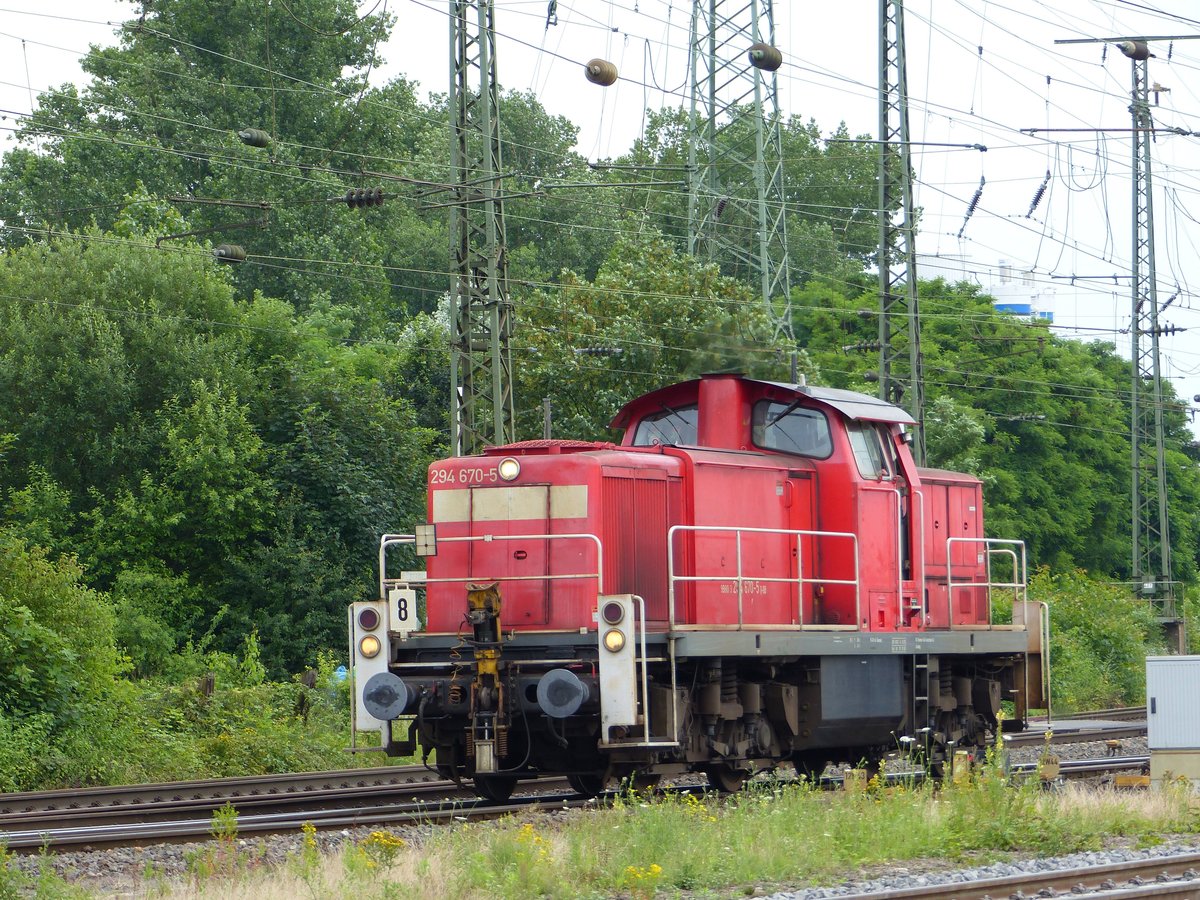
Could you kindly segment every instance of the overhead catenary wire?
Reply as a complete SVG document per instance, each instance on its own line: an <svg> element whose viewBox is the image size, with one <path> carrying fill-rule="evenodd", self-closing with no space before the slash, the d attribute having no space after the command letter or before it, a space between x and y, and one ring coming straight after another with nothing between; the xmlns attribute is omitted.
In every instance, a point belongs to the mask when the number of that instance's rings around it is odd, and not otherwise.
<svg viewBox="0 0 1200 900"><path fill-rule="evenodd" d="M1102 254L1102 256L1106 256L1106 254ZM1059 245L1062 246L1064 245Z"/></svg>

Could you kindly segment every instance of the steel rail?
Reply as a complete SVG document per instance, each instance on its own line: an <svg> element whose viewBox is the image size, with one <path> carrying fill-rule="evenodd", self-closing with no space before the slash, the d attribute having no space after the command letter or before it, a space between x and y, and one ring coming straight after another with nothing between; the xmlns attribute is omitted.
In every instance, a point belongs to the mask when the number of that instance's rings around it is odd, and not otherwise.
<svg viewBox="0 0 1200 900"><path fill-rule="evenodd" d="M585 806L591 801L572 793L519 797L501 804L490 804L477 799L432 803L421 802L244 815L239 814L236 827L239 836L297 831L307 822L322 830L372 825L443 823L458 820L501 817L518 811ZM211 839L212 823L210 818L189 818L166 822L133 823L39 829L31 828L0 833L0 838L10 850L23 851L74 848L99 849L141 844L181 842Z"/></svg>
<svg viewBox="0 0 1200 900"><path fill-rule="evenodd" d="M412 765L210 779L201 780L10 793L0 793L0 817L56 810L78 810L90 808L207 799L223 801L263 795L280 795L363 785L379 786L438 782L442 780L437 773L420 765Z"/></svg>
<svg viewBox="0 0 1200 900"><path fill-rule="evenodd" d="M411 783L400 781L392 784L382 780L377 783L366 783L347 786L316 787L302 791L245 794L240 796L199 797L71 808L59 808L0 815L0 837L13 830L42 830L79 824L86 821L88 825L149 823L211 813L229 802L242 814L250 812L305 812L333 806L370 805L389 800L414 800L425 797L422 802L474 800L475 794L471 787L460 787L447 780Z"/></svg>
<svg viewBox="0 0 1200 900"><path fill-rule="evenodd" d="M1145 721L1147 710L1145 705L1140 706L1120 707L1062 715L1056 715L1050 724L1052 728L1054 723L1065 720L1137 720Z"/></svg>

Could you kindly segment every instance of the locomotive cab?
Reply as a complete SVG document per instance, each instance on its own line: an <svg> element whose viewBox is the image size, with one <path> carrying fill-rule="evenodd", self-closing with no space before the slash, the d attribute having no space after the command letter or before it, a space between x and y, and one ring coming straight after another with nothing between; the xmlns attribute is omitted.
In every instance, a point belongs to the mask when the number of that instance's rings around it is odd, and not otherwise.
<svg viewBox="0 0 1200 900"><path fill-rule="evenodd" d="M419 752L449 778L472 778L481 795L506 797L518 780L558 774L589 794L612 778L704 770L719 787L733 788L754 771L789 761L802 771L817 770L830 760L877 760L921 734L928 761L939 762L951 747L982 747L1005 699L1012 702L1018 728L1043 695L1037 654L1043 626L1024 598L1024 557L1021 543L984 536L981 483L970 475L916 467L904 435L914 420L898 407L857 392L715 375L661 388L627 404L612 420L621 442L530 441L436 462L429 469L428 522L420 528L427 570L387 578L387 550L417 543L417 535L387 535L381 547L380 601L361 605L386 618L386 657L356 660L355 714L363 724L380 730L389 753ZM991 610L997 593L1012 601L1016 625L994 623ZM352 647L362 645L361 615L351 615Z"/></svg>

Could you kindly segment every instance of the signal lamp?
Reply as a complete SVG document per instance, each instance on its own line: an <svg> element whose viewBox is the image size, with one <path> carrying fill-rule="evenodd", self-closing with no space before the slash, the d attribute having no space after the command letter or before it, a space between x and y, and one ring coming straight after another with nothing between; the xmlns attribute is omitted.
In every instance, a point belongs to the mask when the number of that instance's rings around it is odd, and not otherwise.
<svg viewBox="0 0 1200 900"><path fill-rule="evenodd" d="M372 631L377 628L380 622L380 618L378 612L373 608L365 608L360 611L358 618L359 627L367 631Z"/></svg>
<svg viewBox="0 0 1200 900"><path fill-rule="evenodd" d="M624 648L626 641L624 633L618 629L612 628L606 632L603 639L603 643L606 649L611 652L616 653L620 651Z"/></svg>
<svg viewBox="0 0 1200 900"><path fill-rule="evenodd" d="M604 604L602 611L602 617L605 623L609 625L617 625L622 621L624 613L623 605L615 601L611 601Z"/></svg>
<svg viewBox="0 0 1200 900"><path fill-rule="evenodd" d="M508 482L514 480L519 476L521 468L519 461L513 457L508 457L501 460L498 465L498 474L501 480Z"/></svg>
<svg viewBox="0 0 1200 900"><path fill-rule="evenodd" d="M359 652L364 658L371 659L378 655L381 649L381 642L375 635L367 635L360 640L359 645Z"/></svg>

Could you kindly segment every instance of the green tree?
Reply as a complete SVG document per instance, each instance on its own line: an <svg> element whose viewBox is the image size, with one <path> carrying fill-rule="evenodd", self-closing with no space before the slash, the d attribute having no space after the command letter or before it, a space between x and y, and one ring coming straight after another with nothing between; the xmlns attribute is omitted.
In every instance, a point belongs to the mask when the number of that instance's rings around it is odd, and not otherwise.
<svg viewBox="0 0 1200 900"><path fill-rule="evenodd" d="M1026 540L1032 564L1045 564L1057 572L1080 568L1121 580L1130 577L1128 387L1132 375L1129 363L1118 356L1113 346L1058 338L1042 325L997 312L975 285L922 282L922 350L925 358L927 439L930 464L976 472L985 481L986 523L989 534ZM828 280L814 280L793 293L796 333L830 384L875 393L878 385L869 379L878 365L875 285L861 277L845 287ZM1192 443L1176 405L1168 405L1168 478L1177 576L1190 581L1196 571L1198 509L1195 499L1200 473L1184 452Z"/></svg>
<svg viewBox="0 0 1200 900"><path fill-rule="evenodd" d="M0 408L0 434L5 434L6 464L0 471L0 522L60 552L77 550L87 564L89 584L110 592L122 615L118 636L141 673L157 671L175 648L206 639L218 648L235 649L245 633L258 626L265 658L275 672L304 665L318 649L340 645L346 601L372 593L378 534L418 517L433 434L417 426L406 392L401 355L391 343L344 342L311 317L300 317L289 304L260 297L249 303L236 301L228 272L201 251L163 253L125 218L122 235L94 231L11 250L0 259L0 389L13 400Z"/></svg>
<svg viewBox="0 0 1200 900"><path fill-rule="evenodd" d="M843 123L824 139L817 124L794 115L780 123L789 261L793 284L799 286L816 274L846 280L861 272L863 262L873 260L878 240L876 149L870 141L852 141ZM645 189L631 188L625 192L629 208L647 210L657 228L685 248L688 228L688 191L685 178L688 165L689 113L678 109L648 112L645 131L628 154L616 161L649 183ZM729 160L746 156L754 145L754 120L747 112L735 123L722 128L717 142L727 153L717 167L717 181L730 200L721 215L721 225L732 241L749 246L758 230L752 206L734 200L756 196L750 170ZM747 277L743 264L730 259L719 261L724 274ZM619 170L626 177L629 170Z"/></svg>
<svg viewBox="0 0 1200 900"><path fill-rule="evenodd" d="M80 90L68 85L41 95L36 113L24 123L0 173L0 212L9 246L37 238L45 225L74 231L95 224L106 230L132 205L169 200L184 216L172 233L209 229L217 242L245 244L253 259L234 275L242 292L327 302L343 309L358 328L372 330L425 301L423 271L436 268L424 247L445 247L440 216L434 229L407 204L390 202L382 209L353 210L340 200L349 188L383 184L382 179L360 173L379 169L389 176L427 175L414 169L425 131L444 127L417 100L414 86L399 78L380 88L368 88L367 75L380 61L375 50L393 21L380 13L360 18L353 0L295 0L283 7L245 0L215 6L190 0L155 0L122 28L118 46L92 49L82 64L91 81ZM236 135L249 128L265 130L272 138L267 148L247 146ZM401 182L387 181L390 197ZM140 183L146 196L133 196Z"/></svg>
<svg viewBox="0 0 1200 900"><path fill-rule="evenodd" d="M786 347L772 336L763 305L745 286L676 252L663 238L622 235L592 283L567 272L558 288L535 291L518 299L520 346L514 353L520 413L517 432L528 438L541 435L540 399L548 396L552 401L555 434L580 438L610 438L606 423L625 402L648 390L707 372L738 371L757 376L786 377L790 362ZM813 374L805 356L801 358L801 370Z"/></svg>

